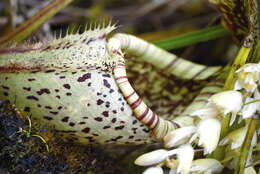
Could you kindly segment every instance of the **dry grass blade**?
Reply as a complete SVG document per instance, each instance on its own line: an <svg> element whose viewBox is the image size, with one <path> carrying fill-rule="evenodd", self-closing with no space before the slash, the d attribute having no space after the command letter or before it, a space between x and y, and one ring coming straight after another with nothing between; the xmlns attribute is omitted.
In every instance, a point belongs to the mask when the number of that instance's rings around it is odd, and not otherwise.
<svg viewBox="0 0 260 174"><path fill-rule="evenodd" d="M19 42L23 40L27 37L41 25L46 21L53 16L62 9L74 0L52 0L49 4L37 13L31 18L28 21L21 25L13 31L8 34L0 39L0 44L1 46L8 45L15 42Z"/></svg>

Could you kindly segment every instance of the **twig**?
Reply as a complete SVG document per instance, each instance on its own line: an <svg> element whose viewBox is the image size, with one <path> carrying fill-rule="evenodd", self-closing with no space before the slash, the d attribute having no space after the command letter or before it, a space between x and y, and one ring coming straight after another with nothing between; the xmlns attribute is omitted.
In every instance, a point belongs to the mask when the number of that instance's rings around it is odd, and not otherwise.
<svg viewBox="0 0 260 174"><path fill-rule="evenodd" d="M21 25L13 31L8 34L0 39L0 45L7 45L14 42L19 42L26 38L28 36L34 31L41 25L50 18L62 9L67 5L73 1L74 0L53 0L45 7L37 13L27 21L23 24Z"/></svg>

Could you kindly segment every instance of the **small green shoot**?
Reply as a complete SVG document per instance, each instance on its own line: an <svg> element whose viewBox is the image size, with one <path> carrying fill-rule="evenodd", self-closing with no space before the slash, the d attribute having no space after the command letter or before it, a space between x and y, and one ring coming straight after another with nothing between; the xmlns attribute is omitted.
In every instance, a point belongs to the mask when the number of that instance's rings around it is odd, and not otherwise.
<svg viewBox="0 0 260 174"><path fill-rule="evenodd" d="M38 138L45 144L47 152L49 152L49 147L47 143L43 137L39 135L35 134L32 134L31 129L32 131L32 125L30 117L27 115L26 115L28 122L28 130L22 129L22 128L16 133L23 133L25 134L27 138L33 137L37 137Z"/></svg>

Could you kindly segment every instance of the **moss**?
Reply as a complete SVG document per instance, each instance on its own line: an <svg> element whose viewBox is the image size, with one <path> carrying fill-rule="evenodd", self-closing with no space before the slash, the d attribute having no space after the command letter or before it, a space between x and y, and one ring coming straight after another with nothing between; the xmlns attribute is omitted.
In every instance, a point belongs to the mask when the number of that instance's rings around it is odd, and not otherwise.
<svg viewBox="0 0 260 174"><path fill-rule="evenodd" d="M11 108L6 102L1 102L1 108L3 112L0 115L0 162L0 170L5 171L8 173L16 174L31 173L29 174L38 173L58 173L68 171L69 167L64 161L53 155L44 153L44 149L45 147L40 140L34 137L28 137L23 133L18 133L21 128L26 129L26 124Z"/></svg>
<svg viewBox="0 0 260 174"><path fill-rule="evenodd" d="M7 102L0 102L0 174L6 174L59 174L63 173L70 174L84 174L88 173L103 174L112 174L119 173L123 174L132 173L129 171L141 171L138 167L133 165L133 161L137 154L141 154L143 152L136 152L137 147L95 147L70 143L65 141L49 128L39 125L32 120L32 129L30 135L18 131L22 129L25 130L29 129L27 120L20 117ZM32 136L34 134L42 136L47 143L49 148L48 153L46 150L46 144L39 138Z"/></svg>

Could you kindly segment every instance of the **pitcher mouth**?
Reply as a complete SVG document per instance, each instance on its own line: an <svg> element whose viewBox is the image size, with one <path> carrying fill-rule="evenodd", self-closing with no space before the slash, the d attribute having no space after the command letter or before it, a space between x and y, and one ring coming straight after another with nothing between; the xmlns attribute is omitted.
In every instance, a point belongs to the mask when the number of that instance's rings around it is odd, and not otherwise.
<svg viewBox="0 0 260 174"><path fill-rule="evenodd" d="M59 72L73 72L80 71L84 72L91 71L98 71L108 73L112 73L112 67L103 68L101 67L81 67L80 69L78 68L73 69L68 67L69 68L63 69L65 68L47 68L39 66L30 67L26 67L22 65L13 65L11 66L0 66L0 73L22 73L20 72L27 73L36 73L40 72L44 73Z"/></svg>

